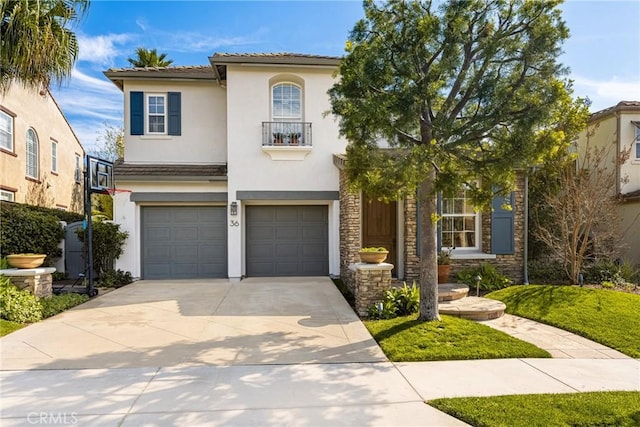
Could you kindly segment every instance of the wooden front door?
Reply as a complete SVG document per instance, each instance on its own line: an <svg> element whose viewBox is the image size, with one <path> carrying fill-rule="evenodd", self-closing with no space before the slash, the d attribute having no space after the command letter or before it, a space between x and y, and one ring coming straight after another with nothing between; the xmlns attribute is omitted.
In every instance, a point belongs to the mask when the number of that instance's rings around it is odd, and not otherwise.
<svg viewBox="0 0 640 427"><path fill-rule="evenodd" d="M390 263L397 267L397 247L396 243L397 231L397 205L396 201L385 203L369 197L363 194L363 211L362 216L363 220L362 235L362 247L378 247L382 246L388 249L389 253L386 262ZM391 272L395 275L396 269Z"/></svg>

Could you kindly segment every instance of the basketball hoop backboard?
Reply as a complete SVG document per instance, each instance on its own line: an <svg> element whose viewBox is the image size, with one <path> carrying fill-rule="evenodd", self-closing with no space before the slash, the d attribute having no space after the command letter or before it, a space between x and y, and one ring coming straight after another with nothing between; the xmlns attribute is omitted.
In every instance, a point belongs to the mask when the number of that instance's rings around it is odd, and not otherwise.
<svg viewBox="0 0 640 427"><path fill-rule="evenodd" d="M87 166L89 174L89 186L91 192L104 193L108 193L108 190L114 187L113 176L113 166L112 162L90 156L87 156Z"/></svg>

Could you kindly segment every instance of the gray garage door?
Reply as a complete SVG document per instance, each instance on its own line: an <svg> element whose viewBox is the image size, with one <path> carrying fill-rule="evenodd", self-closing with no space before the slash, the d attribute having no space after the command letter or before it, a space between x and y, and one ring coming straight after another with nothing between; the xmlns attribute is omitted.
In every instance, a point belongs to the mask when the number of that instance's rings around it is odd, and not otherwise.
<svg viewBox="0 0 640 427"><path fill-rule="evenodd" d="M246 231L247 239L246 252L247 276L328 276L328 206L246 206Z"/></svg>
<svg viewBox="0 0 640 427"><path fill-rule="evenodd" d="M210 278L219 277L227 277L227 246L226 207L142 207L142 225L143 229L142 250L143 278L148 279Z"/></svg>

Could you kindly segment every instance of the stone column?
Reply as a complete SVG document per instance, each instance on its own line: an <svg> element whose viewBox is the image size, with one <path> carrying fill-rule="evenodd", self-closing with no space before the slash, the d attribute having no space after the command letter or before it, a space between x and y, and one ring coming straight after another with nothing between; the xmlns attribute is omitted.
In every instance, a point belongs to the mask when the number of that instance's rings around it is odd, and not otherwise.
<svg viewBox="0 0 640 427"><path fill-rule="evenodd" d="M356 263L349 266L349 269L355 273L354 293L356 313L360 316L366 316L370 307L377 302L383 300L385 292L391 288L392 279L391 272L394 267L394 264L384 263L376 264Z"/></svg>
<svg viewBox="0 0 640 427"><path fill-rule="evenodd" d="M52 295L52 273L56 271L56 268L46 267L40 267L42 268L26 269L12 269L0 270L0 274L9 277L12 283L20 289L27 289L35 295L39 297L47 297Z"/></svg>

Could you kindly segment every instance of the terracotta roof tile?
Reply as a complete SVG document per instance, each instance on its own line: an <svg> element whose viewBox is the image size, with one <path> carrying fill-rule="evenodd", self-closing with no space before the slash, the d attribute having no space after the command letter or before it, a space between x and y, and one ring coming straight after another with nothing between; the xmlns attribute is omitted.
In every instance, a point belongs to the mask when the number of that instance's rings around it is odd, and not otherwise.
<svg viewBox="0 0 640 427"><path fill-rule="evenodd" d="M617 111L624 110L633 110L640 109L640 101L621 101L614 106L609 107L598 111L591 114L589 120L597 119L610 114Z"/></svg>

